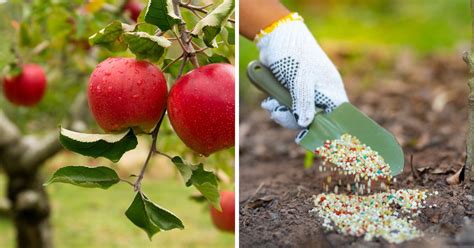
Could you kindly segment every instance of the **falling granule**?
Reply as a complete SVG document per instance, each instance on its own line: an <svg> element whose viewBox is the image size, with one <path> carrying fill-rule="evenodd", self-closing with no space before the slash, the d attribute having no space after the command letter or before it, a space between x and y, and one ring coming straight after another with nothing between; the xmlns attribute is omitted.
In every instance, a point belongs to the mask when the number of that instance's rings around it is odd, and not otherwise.
<svg viewBox="0 0 474 248"><path fill-rule="evenodd" d="M355 175L366 180L377 180L384 178L390 180L391 176L390 167L376 151L374 151L368 146L362 143L355 137L348 134L343 134L340 138L332 141L328 140L325 142L323 146L319 147L315 150L316 155L317 155L323 159L324 163L329 162L349 175Z"/></svg>
<svg viewBox="0 0 474 248"><path fill-rule="evenodd" d="M392 243L398 243L415 238L420 237L423 233L416 229L409 218L413 218L419 214L418 210L427 207L424 203L428 195L426 191L416 190L389 190L391 191L365 196L352 195L320 194L314 197L315 208L311 212L315 213L323 219L323 226L328 230L334 230L345 235L364 236L364 240L371 240L377 237L383 238Z"/></svg>
<svg viewBox="0 0 474 248"><path fill-rule="evenodd" d="M334 187L334 193L313 196L315 206L312 211L324 220L322 225L329 230L334 230L344 235L363 236L367 241L377 237L383 238L392 243L400 243L421 236L422 232L416 229L412 219L420 213L420 209L435 207L437 205L426 205L426 199L429 194L421 190L394 190L389 188L392 177L390 167L378 153L349 134L344 134L338 139L325 142L323 146L317 148L315 153L323 159L323 165L327 163L336 167L340 174L354 176L354 189L347 183L347 192L364 194L365 190L369 195L372 191L373 181L381 181L380 187L384 192L366 196L338 194L338 187ZM386 179L387 185L381 179ZM396 178L393 178L393 183L396 183ZM332 182L328 177L327 183ZM329 190L326 185L325 192Z"/></svg>

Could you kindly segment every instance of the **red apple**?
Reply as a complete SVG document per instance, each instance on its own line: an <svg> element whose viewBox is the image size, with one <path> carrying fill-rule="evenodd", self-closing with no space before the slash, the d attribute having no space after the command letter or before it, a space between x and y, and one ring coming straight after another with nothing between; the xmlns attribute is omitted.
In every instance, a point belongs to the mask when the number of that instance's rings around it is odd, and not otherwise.
<svg viewBox="0 0 474 248"><path fill-rule="evenodd" d="M231 232L235 232L235 193L228 191L224 191L220 193L220 204L223 212L218 211L218 210L211 206L210 209L211 217L214 224L219 230Z"/></svg>
<svg viewBox="0 0 474 248"><path fill-rule="evenodd" d="M22 106L33 106L39 103L43 97L45 92L46 86L46 77L44 72L40 66L35 64L26 64L22 66L22 71L20 74L13 77L5 77L3 81L3 92L5 96L11 103Z"/></svg>
<svg viewBox="0 0 474 248"><path fill-rule="evenodd" d="M97 65L89 80L88 93L88 102L93 115L99 126L106 132L115 132L122 131L131 127L146 132L150 132L156 125L165 110L167 95L167 86L165 78L163 74L157 67L150 63L145 61L138 61L132 58L109 58Z"/></svg>
<svg viewBox="0 0 474 248"><path fill-rule="evenodd" d="M207 156L217 151L234 146L235 115L234 68L231 64L211 64L197 68L178 79L170 91L168 103L168 113L170 121L175 131L184 143L193 150L203 155Z"/></svg>
<svg viewBox="0 0 474 248"><path fill-rule="evenodd" d="M137 20L143 8L142 4L137 0L128 0L126 4L124 6L124 10L130 14L131 19L137 22Z"/></svg>

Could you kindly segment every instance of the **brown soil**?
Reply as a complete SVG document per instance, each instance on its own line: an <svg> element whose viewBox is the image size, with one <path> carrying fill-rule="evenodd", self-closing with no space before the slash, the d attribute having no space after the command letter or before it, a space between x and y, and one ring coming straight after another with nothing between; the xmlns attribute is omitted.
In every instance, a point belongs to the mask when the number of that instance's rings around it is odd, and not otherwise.
<svg viewBox="0 0 474 248"><path fill-rule="evenodd" d="M357 106L383 126L395 134L404 149L406 163L404 172L398 176L396 188L426 189L439 192L438 196L431 196L431 202L439 206L433 209L426 208L416 220L416 226L424 232L424 237L402 243L399 247L444 247L449 246L474 247L474 227L466 221L474 215L474 194L467 184L448 185L445 179L461 168L465 158L465 136L467 128L467 68L458 55L452 56L441 55L416 59L408 52L395 57L380 56L376 53L355 61L348 53L338 52L335 56L340 68L350 67L351 69L343 72L351 102ZM240 246L245 247L395 247L381 239L368 242L360 238L324 231L318 218L308 213L312 206L311 196L323 192L322 183L326 176L318 172L319 159L310 170L303 167L305 151L292 142L296 132L283 129L270 121L267 113L261 110L241 112L240 139ZM386 70L377 70L377 64L385 64ZM373 84L368 87L367 82Z"/></svg>

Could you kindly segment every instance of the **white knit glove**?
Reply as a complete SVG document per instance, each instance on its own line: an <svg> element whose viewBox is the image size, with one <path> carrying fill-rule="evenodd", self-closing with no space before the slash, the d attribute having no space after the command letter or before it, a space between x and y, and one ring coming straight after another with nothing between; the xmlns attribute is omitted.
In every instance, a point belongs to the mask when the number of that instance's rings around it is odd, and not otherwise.
<svg viewBox="0 0 474 248"><path fill-rule="evenodd" d="M327 112L329 112L342 103L348 100L341 77L335 66L321 48L302 20L292 20L278 25L274 30L267 34L265 34L258 40L257 45L260 51L260 60L265 66L271 70L274 75L283 86L289 89L292 99L292 105L291 110L282 105L272 98L268 98L262 102L261 106L271 113L271 118L279 124L287 128L294 129L299 129L307 127L312 121L316 112L315 107L320 108ZM304 133L300 133L300 139Z"/></svg>

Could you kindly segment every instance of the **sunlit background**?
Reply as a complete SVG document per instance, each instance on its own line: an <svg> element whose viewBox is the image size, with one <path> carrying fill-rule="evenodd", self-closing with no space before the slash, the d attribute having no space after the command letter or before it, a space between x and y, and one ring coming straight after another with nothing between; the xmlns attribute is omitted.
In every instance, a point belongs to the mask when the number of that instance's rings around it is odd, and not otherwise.
<svg viewBox="0 0 474 248"><path fill-rule="evenodd" d="M435 54L457 54L460 60L463 51L468 49L471 31L470 6L470 0L416 0L412 1L394 0L302 0L298 1L284 0L283 3L292 11L299 12L322 47L338 67L347 85L351 83L351 79L343 76L350 74L359 74L365 87L380 87L377 83L377 79L387 71L395 67L395 61L402 53L413 58L425 57ZM255 45L244 38L240 38L240 86L241 114L256 108L263 96L250 85L245 73L246 66L252 60L257 59L258 51ZM354 93L348 92L349 96Z"/></svg>

